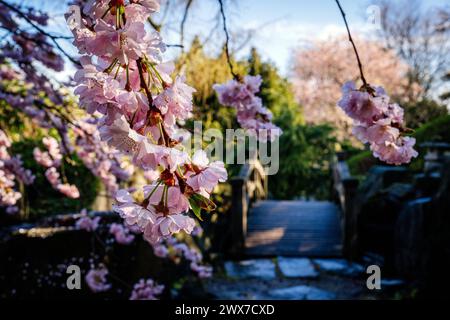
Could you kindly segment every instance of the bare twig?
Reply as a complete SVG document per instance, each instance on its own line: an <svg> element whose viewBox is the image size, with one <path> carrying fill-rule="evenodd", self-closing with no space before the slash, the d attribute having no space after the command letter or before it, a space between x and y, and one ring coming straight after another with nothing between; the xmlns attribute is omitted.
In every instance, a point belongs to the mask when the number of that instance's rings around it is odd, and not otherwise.
<svg viewBox="0 0 450 320"><path fill-rule="evenodd" d="M225 48L225 52L230 71L233 76L234 80L239 80L239 76L234 72L234 68L231 59L229 49L229 33L227 27L227 23L225 14L224 9L223 0L218 0L220 7L220 11L222 16L223 24L223 29L225 33L226 37Z"/></svg>
<svg viewBox="0 0 450 320"><path fill-rule="evenodd" d="M185 23L186 23L189 11L190 8L193 2L193 0L188 0L186 4L186 5L183 17L181 22L180 29L180 41L181 45L184 45L184 33Z"/></svg>
<svg viewBox="0 0 450 320"><path fill-rule="evenodd" d="M364 87L368 87L368 84L365 78L363 71L362 63L361 62L356 46L351 34L346 17L346 15L339 1L340 0L335 0L338 6L344 21L347 31L349 37L349 41L350 41L353 47L357 60L360 73L361 79L363 83Z"/></svg>
<svg viewBox="0 0 450 320"><path fill-rule="evenodd" d="M151 26L158 32L162 31L161 30L161 26L162 28L161 24L158 24L149 17L148 19L147 19Z"/></svg>
<svg viewBox="0 0 450 320"><path fill-rule="evenodd" d="M184 45L180 44L166 44L166 47L182 48L184 48Z"/></svg>

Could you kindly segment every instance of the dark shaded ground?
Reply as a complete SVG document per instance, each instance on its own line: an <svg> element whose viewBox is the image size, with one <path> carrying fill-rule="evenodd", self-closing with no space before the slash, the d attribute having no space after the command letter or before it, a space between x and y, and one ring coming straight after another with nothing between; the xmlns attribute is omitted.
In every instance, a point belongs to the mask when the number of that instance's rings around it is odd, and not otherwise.
<svg viewBox="0 0 450 320"><path fill-rule="evenodd" d="M366 268L357 264L351 264L341 259L320 259L316 260L305 258L278 258L276 259L262 259L233 262L229 261L225 263L224 272L205 282L206 290L217 299L226 299L241 300L251 299L310 300L349 300L399 299L407 296L408 290L403 281L392 279L382 279L381 290L368 290L366 283L367 277Z"/></svg>

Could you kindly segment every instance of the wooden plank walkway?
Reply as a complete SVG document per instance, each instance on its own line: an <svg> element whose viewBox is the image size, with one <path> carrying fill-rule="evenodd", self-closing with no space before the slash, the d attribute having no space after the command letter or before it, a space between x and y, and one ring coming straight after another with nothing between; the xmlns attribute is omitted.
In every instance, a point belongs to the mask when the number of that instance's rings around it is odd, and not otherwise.
<svg viewBox="0 0 450 320"><path fill-rule="evenodd" d="M300 256L323 257L337 257L341 255L341 232L339 222L339 208L331 202L303 201L265 201L257 202L249 211L245 253L249 256Z"/></svg>

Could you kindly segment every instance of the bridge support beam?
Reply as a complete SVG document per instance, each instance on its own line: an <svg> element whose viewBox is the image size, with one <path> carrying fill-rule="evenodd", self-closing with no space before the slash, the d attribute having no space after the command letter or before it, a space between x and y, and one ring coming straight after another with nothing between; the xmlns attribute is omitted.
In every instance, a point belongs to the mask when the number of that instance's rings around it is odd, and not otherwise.
<svg viewBox="0 0 450 320"><path fill-rule="evenodd" d="M231 232L232 240L231 253L236 256L239 256L243 254L245 247L245 239L247 231L247 216L248 210L247 193L245 185L245 180L239 177L231 179L232 191L231 223Z"/></svg>

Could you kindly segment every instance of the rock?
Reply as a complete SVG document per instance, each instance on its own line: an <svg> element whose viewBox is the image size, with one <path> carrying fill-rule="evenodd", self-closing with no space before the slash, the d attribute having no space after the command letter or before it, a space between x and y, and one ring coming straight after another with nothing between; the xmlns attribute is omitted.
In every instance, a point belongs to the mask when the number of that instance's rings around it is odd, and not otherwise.
<svg viewBox="0 0 450 320"><path fill-rule="evenodd" d="M264 280L271 280L276 278L275 265L271 260L267 259L256 259L254 260L246 260L237 262L231 261L225 262L225 270L228 276L239 279L256 278Z"/></svg>
<svg viewBox="0 0 450 320"><path fill-rule="evenodd" d="M305 258L292 258L278 257L278 265L284 277L291 278L314 278L318 277L319 273L315 269L313 265L310 260L311 259Z"/></svg>
<svg viewBox="0 0 450 320"><path fill-rule="evenodd" d="M360 265L355 263L351 263L344 259L314 259L313 262L323 271L342 275L351 276L357 276L361 275L364 271L364 267Z"/></svg>
<svg viewBox="0 0 450 320"><path fill-rule="evenodd" d="M327 291L309 286L301 285L297 286L279 289L274 289L269 292L269 296L274 299L281 300L331 300L336 299L336 295L332 292Z"/></svg>

